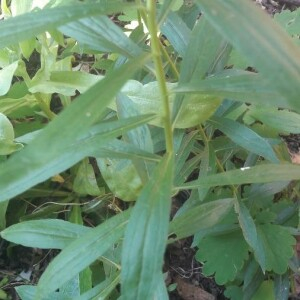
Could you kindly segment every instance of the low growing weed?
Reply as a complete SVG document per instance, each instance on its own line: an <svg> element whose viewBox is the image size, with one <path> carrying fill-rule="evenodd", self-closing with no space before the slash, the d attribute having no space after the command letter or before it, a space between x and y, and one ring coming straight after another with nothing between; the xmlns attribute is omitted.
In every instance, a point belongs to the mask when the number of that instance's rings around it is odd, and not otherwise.
<svg viewBox="0 0 300 300"><path fill-rule="evenodd" d="M293 276L299 273L298 257L295 251L296 238L299 234L299 192L300 166L291 163L289 152L281 136L300 133L300 63L298 11L280 13L273 20L249 0L145 1L98 0L92 1L67 0L23 1L1 1L0 44L0 215L1 237L10 242L28 247L61 250L48 266L36 285L21 285L15 288L21 299L125 299L169 299L162 269L167 244L191 236L197 250L196 259L203 264L202 273L207 276L213 275L217 283L226 287L225 295L233 300L248 299L288 299L289 293L295 291ZM189 197L170 220L171 201L181 191L190 191Z"/></svg>

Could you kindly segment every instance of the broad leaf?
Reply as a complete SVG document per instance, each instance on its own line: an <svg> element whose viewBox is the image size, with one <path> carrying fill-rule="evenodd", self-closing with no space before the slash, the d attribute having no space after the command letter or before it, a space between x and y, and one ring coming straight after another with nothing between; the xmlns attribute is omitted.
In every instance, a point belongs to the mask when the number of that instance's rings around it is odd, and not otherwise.
<svg viewBox="0 0 300 300"><path fill-rule="evenodd" d="M263 224L257 226L258 240L262 245L266 260L266 271L273 271L278 274L284 274L287 269L289 260L293 255L294 252L293 247L296 242L294 237L289 233L288 229L282 226L273 224Z"/></svg>
<svg viewBox="0 0 300 300"><path fill-rule="evenodd" d="M248 257L249 246L247 244L244 239L241 231L234 231L234 232L222 235L205 237L201 242L197 245L199 249L196 254L196 259L200 262L204 263L203 270L202 268L203 274L207 276L214 275L216 282L221 285L225 284L229 281L233 281L238 273L242 269L244 262Z"/></svg>
<svg viewBox="0 0 300 300"><path fill-rule="evenodd" d="M152 299L155 293L157 281L161 276L163 261L163 257L167 240L169 217L171 202L171 195L173 168L173 162L172 157L166 155L157 166L150 179L141 192L136 204L131 215L129 223L126 230L122 253L122 262L121 283L122 299L126 300L137 299Z"/></svg>
<svg viewBox="0 0 300 300"><path fill-rule="evenodd" d="M137 198L143 186L141 179L132 161L127 159L116 159L105 157L101 158L97 158L97 164L101 172L102 176L109 188L111 192L115 194L119 198L125 201L135 201Z"/></svg>
<svg viewBox="0 0 300 300"><path fill-rule="evenodd" d="M161 108L162 103L157 81L155 81L144 85L137 81L131 80L123 87L122 92L130 98L135 105L140 114L156 114L158 118L150 123L157 126L163 127L164 112ZM200 95L188 95L185 99L185 104L181 111L175 124L175 128L186 128L198 125L208 119L214 112L220 103L220 99L214 96ZM171 108L175 105L175 96L172 90L176 87L176 83L167 83L167 87L169 91L170 95L169 99ZM111 108L116 110L116 105L110 105Z"/></svg>

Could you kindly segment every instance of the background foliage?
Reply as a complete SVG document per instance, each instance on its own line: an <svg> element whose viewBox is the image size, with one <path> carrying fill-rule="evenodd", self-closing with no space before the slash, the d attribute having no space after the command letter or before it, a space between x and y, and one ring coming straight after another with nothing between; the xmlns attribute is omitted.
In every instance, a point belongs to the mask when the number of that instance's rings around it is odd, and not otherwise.
<svg viewBox="0 0 300 300"><path fill-rule="evenodd" d="M272 19L248 0L154 1L135 1L105 0L85 1L70 0L20 1L1 1L2 19L0 26L0 215L1 237L10 242L28 247L63 250L53 259L36 285L23 285L15 288L22 299L118 299L169 299L162 269L166 245L192 235L197 260L203 264L202 273L207 276L214 275L216 282L226 287L225 295L232 299L288 299L289 291L293 292L293 274L299 273L299 263L294 250L299 224L298 208L300 167L291 163L289 152L281 136L300 133L299 113L300 76L299 11L280 13ZM180 191L189 191L189 197L170 220L172 201Z"/></svg>

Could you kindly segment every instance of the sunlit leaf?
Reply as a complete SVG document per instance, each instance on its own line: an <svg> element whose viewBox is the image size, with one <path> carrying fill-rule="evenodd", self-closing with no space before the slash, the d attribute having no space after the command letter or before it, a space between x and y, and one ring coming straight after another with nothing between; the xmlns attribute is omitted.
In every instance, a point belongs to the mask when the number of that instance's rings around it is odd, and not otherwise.
<svg viewBox="0 0 300 300"><path fill-rule="evenodd" d="M5 95L8 91L10 87L13 76L18 66L18 61L17 61L13 63L7 66L6 66L0 70L0 96Z"/></svg>

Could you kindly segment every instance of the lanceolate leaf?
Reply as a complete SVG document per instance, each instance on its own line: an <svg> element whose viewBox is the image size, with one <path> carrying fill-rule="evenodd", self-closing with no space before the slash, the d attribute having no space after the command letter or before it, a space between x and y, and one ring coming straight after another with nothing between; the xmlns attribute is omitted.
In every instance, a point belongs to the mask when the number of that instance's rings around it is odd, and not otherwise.
<svg viewBox="0 0 300 300"><path fill-rule="evenodd" d="M79 237L89 232L90 228L83 226L71 223L66 221L53 219L47 220L36 220L24 222L19 223L11 226L1 232L1 237L7 240L16 244L20 244L27 247L34 247L44 249L62 249L68 245Z"/></svg>
<svg viewBox="0 0 300 300"><path fill-rule="evenodd" d="M300 179L300 166L286 163L288 164L270 164L260 165L252 167L248 167L208 176L205 177L201 177L197 180L189 182L183 185L180 189L194 189L200 187L209 187L229 185L237 185L249 183L263 183L281 181L287 181Z"/></svg>
<svg viewBox="0 0 300 300"><path fill-rule="evenodd" d="M111 20L106 16L101 16L96 18L93 17L81 19L67 24L59 28L63 33L76 39L80 43L89 46L90 49L94 49L99 51L108 52L112 52L119 53L129 58L137 56L143 53L142 49L129 38L125 35L121 28L120 28Z"/></svg>
<svg viewBox="0 0 300 300"><path fill-rule="evenodd" d="M106 78L97 83L84 94L76 99L72 104L44 129L42 133L37 136L24 150L15 155L1 166L0 175L0 191L1 189L0 201L6 200L20 193L55 174L51 171L59 172L69 167L83 157L72 144L76 143L76 139L87 132L89 127L96 121L100 119L107 105L116 94L129 77L136 71L144 59L137 59L134 62L128 63L115 71L111 72ZM62 155L65 155L65 151L68 146L76 157L75 161L67 163L60 159ZM49 171L45 172L46 161L48 165ZM101 98L98 97L101 92Z"/></svg>
<svg viewBox="0 0 300 300"><path fill-rule="evenodd" d="M129 217L130 211L126 211L106 221L97 227L91 230L82 237L76 240L67 246L49 265L39 280L38 291L39 299L43 299L46 296L60 287L66 282L72 278L81 271L88 266L100 256L104 254L108 249L122 237Z"/></svg>
<svg viewBox="0 0 300 300"><path fill-rule="evenodd" d="M229 119L217 117L211 117L208 123L211 124L223 132L233 141L240 146L249 151L256 154L260 155L273 162L279 162L271 146L267 141L252 130L244 125L238 122Z"/></svg>
<svg viewBox="0 0 300 300"><path fill-rule="evenodd" d="M214 201L196 206L189 209L185 211L177 217L174 218L170 224L169 232L171 236L171 241L184 238L190 236L194 234L200 230L207 229L215 225L222 220L223 217L229 212L233 205L233 199L222 199L220 200Z"/></svg>
<svg viewBox="0 0 300 300"><path fill-rule="evenodd" d="M266 103L270 103L279 107L285 107L286 103L285 98L278 94L262 75L251 72L236 70L227 70L208 77L204 80L181 84L175 89L176 92L183 93L188 93L207 94L217 96L223 98L233 99L239 101L256 104Z"/></svg>
<svg viewBox="0 0 300 300"><path fill-rule="evenodd" d="M151 178L142 191L133 210L129 223L126 230L124 243L122 253L122 260L121 283L122 299L126 300L137 299L152 299L155 293L157 282L161 277L163 261L163 255L165 250L167 239L171 200L173 164L173 157L166 155L157 166Z"/></svg>
<svg viewBox="0 0 300 300"><path fill-rule="evenodd" d="M263 107L265 108L257 107L252 107L246 114L253 118L253 119L258 120L271 127L277 129L281 133L285 133L287 134L294 133L296 134L300 132L300 115L294 112L286 110L271 109L270 107Z"/></svg>
<svg viewBox="0 0 300 300"><path fill-rule="evenodd" d="M78 19L89 16L113 13L122 11L123 7L127 7L131 4L121 1L109 1L103 0L93 4L84 4L68 6L61 6L49 9L44 9L36 12L32 12L24 14L2 21L0 25L0 48L12 45L35 36L45 31L48 31L59 26Z"/></svg>
<svg viewBox="0 0 300 300"><path fill-rule="evenodd" d="M236 202L235 205L235 209L238 215L239 223L246 241L249 245L254 251L254 254L257 260L261 267L263 272L265 272L266 266L266 254L260 239L259 238L258 240L256 227L253 219L247 207L241 202Z"/></svg>
<svg viewBox="0 0 300 300"><path fill-rule="evenodd" d="M252 2L247 0L235 1L237 0L229 0L225 1L221 0L214 1L206 0L197 0L204 14L217 30L225 36L232 45L248 59L268 81L272 86L284 99L285 104L284 107L294 109L300 111L299 99L300 87L300 50L293 42L286 32Z"/></svg>

